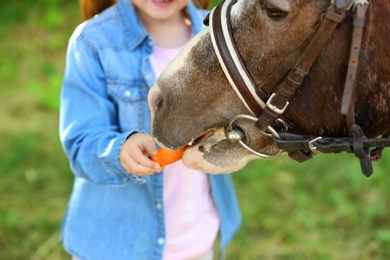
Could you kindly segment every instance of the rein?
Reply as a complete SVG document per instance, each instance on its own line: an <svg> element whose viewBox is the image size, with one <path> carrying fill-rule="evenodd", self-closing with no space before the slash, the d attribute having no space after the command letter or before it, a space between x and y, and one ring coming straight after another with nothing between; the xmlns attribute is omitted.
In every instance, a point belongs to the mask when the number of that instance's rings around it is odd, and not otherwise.
<svg viewBox="0 0 390 260"><path fill-rule="evenodd" d="M353 153L359 158L363 174L368 177L373 173L371 161L379 160L383 149L390 146L389 133L380 138L367 139L359 126L355 124L354 89L359 60L365 18L368 7L368 0L332 0L330 5L318 28L311 34L304 39L295 52L291 53L287 58L260 87L256 86L241 58L233 38L230 15L233 6L238 0L225 0L215 7L203 23L210 26L210 33L214 49L219 62L230 84L248 111L251 115L238 115L232 118L225 130L226 137L232 142L238 142L245 148L258 156L265 158L276 158L286 151L292 159L302 162L307 160L317 153L338 153L343 151ZM289 101L303 82L305 77L327 43L336 27L343 22L347 12L355 9L354 26L351 47L350 57L342 101L341 113L346 117L350 137L340 138L313 137L288 133L288 126L283 119L283 114L289 105ZM262 134L273 138L278 149L275 154L265 154L254 150L242 141L245 137L243 131L234 126L234 122L241 119L253 121ZM283 126L283 131L276 131L273 126L277 124ZM275 90L280 81L280 87ZM377 147L370 151L371 147Z"/></svg>

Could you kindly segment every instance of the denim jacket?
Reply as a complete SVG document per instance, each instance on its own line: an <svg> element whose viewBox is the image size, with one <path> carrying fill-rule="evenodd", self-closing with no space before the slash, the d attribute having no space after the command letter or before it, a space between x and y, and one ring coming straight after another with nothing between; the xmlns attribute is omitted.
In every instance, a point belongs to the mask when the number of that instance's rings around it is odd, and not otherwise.
<svg viewBox="0 0 390 260"><path fill-rule="evenodd" d="M75 31L69 42L66 66L61 96L60 121L60 137L75 177L73 189L62 225L61 239L66 250L72 255L80 259L108 260L137 259L161 259L165 240L163 193L163 172L146 177L140 177L127 173L120 165L119 155L122 145L129 135L135 132L150 132L150 115L147 103L147 94L155 79L149 58L154 46L154 42L138 19L130 0L119 0L117 4L107 9L103 13L80 25ZM221 220L220 235L220 244L223 251L233 237L241 222L241 216L230 174L226 175L210 175L212 194ZM191 1L187 7L192 23L193 34L199 33L202 26L202 18L206 15L206 11L197 10Z"/></svg>

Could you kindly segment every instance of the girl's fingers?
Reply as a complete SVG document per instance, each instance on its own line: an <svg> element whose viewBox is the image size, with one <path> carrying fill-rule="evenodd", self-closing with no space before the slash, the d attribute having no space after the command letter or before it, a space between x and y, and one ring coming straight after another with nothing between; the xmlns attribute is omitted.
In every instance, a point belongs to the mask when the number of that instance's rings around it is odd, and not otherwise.
<svg viewBox="0 0 390 260"><path fill-rule="evenodd" d="M138 176L147 176L155 173L156 172L161 170L161 169L158 164L152 161L147 157L143 155L144 156L140 156L136 157L138 159L134 159L130 156L126 154L123 164L125 170L130 173L134 174Z"/></svg>

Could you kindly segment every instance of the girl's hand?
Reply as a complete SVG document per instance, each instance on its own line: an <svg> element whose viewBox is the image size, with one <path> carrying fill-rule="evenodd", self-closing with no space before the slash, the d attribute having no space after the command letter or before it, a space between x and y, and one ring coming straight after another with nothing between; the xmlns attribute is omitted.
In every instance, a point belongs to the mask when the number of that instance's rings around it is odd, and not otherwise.
<svg viewBox="0 0 390 260"><path fill-rule="evenodd" d="M158 163L151 160L150 157L156 153L157 149L153 138L147 134L139 133L135 133L130 136L124 143L120 152L120 162L123 168L128 172L134 174L138 176L147 176L153 174L162 170Z"/></svg>

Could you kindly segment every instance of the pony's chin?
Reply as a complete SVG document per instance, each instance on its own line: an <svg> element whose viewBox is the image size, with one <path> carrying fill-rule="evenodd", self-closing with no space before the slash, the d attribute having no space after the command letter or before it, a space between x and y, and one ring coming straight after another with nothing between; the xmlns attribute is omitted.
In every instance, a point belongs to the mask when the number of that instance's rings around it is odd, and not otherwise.
<svg viewBox="0 0 390 260"><path fill-rule="evenodd" d="M238 160L236 164L230 166L218 165L212 163L207 160L205 160L204 155L203 153L194 151L196 152L186 152L186 153L183 157L183 162L186 167L210 174L221 174L232 173L241 169L248 163L248 159L244 159Z"/></svg>

